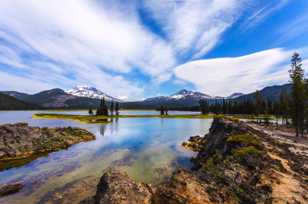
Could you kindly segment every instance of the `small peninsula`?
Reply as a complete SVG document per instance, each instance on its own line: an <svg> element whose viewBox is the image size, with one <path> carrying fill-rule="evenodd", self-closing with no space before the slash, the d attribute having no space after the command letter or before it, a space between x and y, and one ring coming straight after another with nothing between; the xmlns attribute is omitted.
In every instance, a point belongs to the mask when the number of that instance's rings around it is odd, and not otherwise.
<svg viewBox="0 0 308 204"><path fill-rule="evenodd" d="M29 162L35 159L40 156L48 154L50 152L57 151L63 149L65 149L74 144L86 141L94 140L95 136L88 131L80 128L64 127L51 128L43 127L44 128L36 127L32 127L25 123L18 123L14 124L5 124L0 126L0 170L8 169L8 168L20 166Z"/></svg>

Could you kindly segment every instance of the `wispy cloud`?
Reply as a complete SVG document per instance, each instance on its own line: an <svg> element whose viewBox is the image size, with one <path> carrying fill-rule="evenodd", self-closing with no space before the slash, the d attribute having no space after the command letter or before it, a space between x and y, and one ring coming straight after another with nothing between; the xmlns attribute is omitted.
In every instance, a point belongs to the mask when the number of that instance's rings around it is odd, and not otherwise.
<svg viewBox="0 0 308 204"><path fill-rule="evenodd" d="M52 87L68 88L80 84L92 85L116 97L132 99L141 98L148 89L168 80L174 80L174 69L178 77L189 81L191 73L184 77L178 65L188 60L201 58L219 43L225 31L229 28L238 20L245 10L247 3L255 3L251 0L166 0L129 1L124 4L121 0L109 1L85 0L55 0L51 1L31 0L24 1L12 0L0 0L0 65L0 78L0 89L14 89L22 91L30 91ZM155 22L164 32L165 36L161 36L145 25L137 11L142 6L151 16ZM269 9L265 8L257 12L250 19L250 23L259 22L265 16L286 4L287 0L281 0L279 4ZM134 73L142 75L146 80L138 80ZM14 78L18 84L12 84ZM32 90L30 82L33 81Z"/></svg>
<svg viewBox="0 0 308 204"><path fill-rule="evenodd" d="M261 4L260 8L254 10L250 16L245 20L242 26L243 29L246 30L258 25L259 24L263 22L268 17L284 7L289 3L290 3L290 0L273 0L275 1L270 1L265 5Z"/></svg>
<svg viewBox="0 0 308 204"><path fill-rule="evenodd" d="M279 84L288 82L289 77L288 74L290 57L294 51L281 49L271 49L239 57L210 59L206 60L197 60L178 66L175 70L176 76L181 79L193 83L197 88L210 94L226 96L234 92L243 92L245 93L254 91L268 85Z"/></svg>
<svg viewBox="0 0 308 204"><path fill-rule="evenodd" d="M122 73L127 73L134 68L140 68L141 71L154 77L160 77L161 74L175 65L175 60L173 56L172 50L168 44L143 28L138 22L138 18L133 15L125 16L123 12L116 7L110 7L106 8L104 4L96 4L91 1L75 1L69 0L64 2L59 0L51 1L46 6L46 2L31 0L26 2L22 1L18 1L2 0L0 6L0 16L1 20L0 25L0 37L3 43L0 49L5 53L0 63L15 67L28 67L33 64L41 66L32 67L31 72L40 74L43 70L46 74L52 73L56 70L66 72L68 81L71 77L77 79L88 80L92 79L91 83L99 87L108 92L124 92L124 90L139 90L132 95L140 95L142 88L120 75ZM107 74L110 70L119 76ZM15 50L10 49L11 46L16 46ZM11 33L18 37L11 37ZM23 63L19 60L23 56ZM113 83L113 87L108 85Z"/></svg>
<svg viewBox="0 0 308 204"><path fill-rule="evenodd" d="M150 0L146 2L146 8L150 10L153 16L162 26L176 51L178 55L190 53L192 58L198 58L205 54L216 45L224 31L236 21L243 11L245 0L223 0L219 1L205 0L192 0L174 1Z"/></svg>

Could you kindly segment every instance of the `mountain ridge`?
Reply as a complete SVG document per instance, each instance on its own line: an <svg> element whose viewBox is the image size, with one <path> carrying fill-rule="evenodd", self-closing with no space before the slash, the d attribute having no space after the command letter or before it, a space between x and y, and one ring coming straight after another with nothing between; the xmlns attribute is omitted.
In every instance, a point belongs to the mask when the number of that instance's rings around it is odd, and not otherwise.
<svg viewBox="0 0 308 204"><path fill-rule="evenodd" d="M26 110L37 109L41 108L40 106L28 103L27 103L16 98L12 96L2 93L0 93L0 110Z"/></svg>
<svg viewBox="0 0 308 204"><path fill-rule="evenodd" d="M227 97L223 97L211 96L207 94L196 91L190 91L186 89L182 89L168 96L160 96L148 98L141 101L126 102L121 101L121 108L153 109L158 109L161 105L173 108L184 108L195 107L199 106L200 100L209 100L210 102L214 102L218 100L223 100L223 99L236 101L238 102L250 100L254 100L254 92L246 94L236 92ZM28 94L20 92L14 91L2 91L1 93L8 95L14 98L27 104L33 104L37 107L48 108L66 108L70 109L87 108L97 108L99 104L99 99L73 95L59 88L47 90L34 94ZM265 98L272 101L279 100L279 97L282 91L291 92L291 84L285 84L283 85L279 85L269 86L264 88L260 90L261 95ZM98 90L93 87L89 87L94 91ZM111 98L116 99L114 97L107 95ZM91 97L98 97L95 95ZM108 104L110 102L107 100Z"/></svg>

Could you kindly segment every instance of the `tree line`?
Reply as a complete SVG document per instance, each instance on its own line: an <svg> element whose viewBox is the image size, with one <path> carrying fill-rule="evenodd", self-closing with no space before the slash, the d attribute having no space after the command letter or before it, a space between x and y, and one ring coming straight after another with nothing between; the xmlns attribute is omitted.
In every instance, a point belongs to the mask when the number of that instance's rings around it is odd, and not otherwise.
<svg viewBox="0 0 308 204"><path fill-rule="evenodd" d="M290 92L284 91L281 92L278 100L270 100L267 98L263 97L260 91L256 91L254 95L254 99L248 99L244 101L240 101L223 99L212 102L205 100L200 101L200 109L203 114L213 113L216 114L242 114L249 115L262 116L258 119L264 119L267 123L270 115L272 115L281 119L283 125L293 125L296 132L296 136L303 135L305 130L308 132L308 80L305 76L304 70L302 67L302 61L298 53L294 53L291 60L291 69L289 70L290 80L292 87Z"/></svg>
<svg viewBox="0 0 308 204"><path fill-rule="evenodd" d="M100 101L100 104L96 111L95 115L100 116L100 115L104 116L113 115L119 115L120 106L119 102L117 102L111 101L109 107L107 105L104 98L103 97ZM90 116L91 115L94 115L94 112L91 107L88 112Z"/></svg>

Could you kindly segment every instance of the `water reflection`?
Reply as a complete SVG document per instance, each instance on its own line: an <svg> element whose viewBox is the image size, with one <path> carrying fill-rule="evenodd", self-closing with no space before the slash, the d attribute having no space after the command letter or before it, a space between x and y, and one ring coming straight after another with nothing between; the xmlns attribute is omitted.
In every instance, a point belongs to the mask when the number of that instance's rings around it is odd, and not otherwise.
<svg viewBox="0 0 308 204"><path fill-rule="evenodd" d="M112 135L117 133L118 132L119 118L114 118L113 120L112 118L112 123L108 125L110 125L111 135L112 133Z"/></svg>
<svg viewBox="0 0 308 204"><path fill-rule="evenodd" d="M106 124L101 124L100 127L100 135L103 136L105 135L106 128Z"/></svg>
<svg viewBox="0 0 308 204"><path fill-rule="evenodd" d="M178 119L138 118L118 118L106 124L82 124L67 120L42 120L32 119L33 111L21 111L17 112L0 112L0 123L15 122L26 122L34 126L46 126L50 127L61 126L75 126L87 129L96 135L96 140L77 144L66 150L52 153L46 157L38 159L22 167L0 172L0 184L8 182L18 181L22 180L26 185L25 189L19 193L4 199L0 198L0 203L34 203L48 192L64 186L68 183L89 176L101 177L102 170L113 165L117 165L127 171L129 175L138 180L148 182L159 181L160 177L164 176L163 172L171 173L173 164L184 165L188 165L189 158L191 157L191 153L181 148L181 143L193 135L204 135L208 130L211 120L191 119L192 120ZM27 199L24 202L18 202L17 198L19 195L21 200ZM132 114L135 112L131 111L128 113Z"/></svg>

